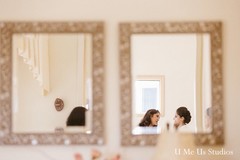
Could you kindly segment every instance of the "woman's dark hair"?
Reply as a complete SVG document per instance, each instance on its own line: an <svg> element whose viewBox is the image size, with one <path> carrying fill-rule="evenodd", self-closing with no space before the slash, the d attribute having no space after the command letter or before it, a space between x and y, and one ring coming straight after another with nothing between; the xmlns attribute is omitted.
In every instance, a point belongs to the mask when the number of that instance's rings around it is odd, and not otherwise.
<svg viewBox="0 0 240 160"><path fill-rule="evenodd" d="M180 117L184 117L184 124L188 124L191 120L191 115L189 110L185 107L179 107L176 112L177 112L177 113Z"/></svg>
<svg viewBox="0 0 240 160"><path fill-rule="evenodd" d="M149 109L145 114L143 118L139 124L139 126L143 127L146 126L150 126L151 122L151 118L154 114L159 113L160 113L158 110L154 109Z"/></svg>
<svg viewBox="0 0 240 160"><path fill-rule="evenodd" d="M77 106L79 107L75 107L71 112L68 118L67 119L66 125L69 126L85 126L85 113L87 110L87 109L81 106Z"/></svg>

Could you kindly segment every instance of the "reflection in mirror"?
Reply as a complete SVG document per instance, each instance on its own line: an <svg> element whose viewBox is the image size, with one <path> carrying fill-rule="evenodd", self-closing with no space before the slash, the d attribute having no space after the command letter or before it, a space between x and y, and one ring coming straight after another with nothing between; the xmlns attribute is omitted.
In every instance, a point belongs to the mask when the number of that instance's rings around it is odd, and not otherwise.
<svg viewBox="0 0 240 160"><path fill-rule="evenodd" d="M143 118L147 112L153 109L160 112L161 117L164 116L164 76L134 76L135 78L133 88L133 106L132 110L133 110L132 120L133 128L132 133L137 135L138 134L154 134L159 133L161 132L161 128L159 124L158 125L159 120L158 119L154 120L153 118L153 121L158 121L156 122L152 122L151 119L145 119L150 122L144 127L140 127L139 123ZM155 127L145 127L150 125ZM150 116L154 116L155 111L154 113Z"/></svg>
<svg viewBox="0 0 240 160"><path fill-rule="evenodd" d="M13 34L13 56L13 70L12 105L13 109L12 118L12 129L14 133L41 133L48 132L53 133L56 128L62 128L65 132L67 118L73 108L77 106L83 106L88 110L88 114L91 118L92 107L92 98L91 93L92 87L91 48L92 36L89 34L49 34L30 33L26 34ZM55 97L61 97L65 103L65 109L60 112L62 113L56 113L54 107L50 107L54 103ZM86 131L91 131L91 120L86 127ZM87 117L87 120L92 119ZM44 119L42 115L46 116Z"/></svg>
<svg viewBox="0 0 240 160"><path fill-rule="evenodd" d="M208 33L203 34L187 33L188 34L180 33L174 33L170 34L135 34L131 36L132 74L133 83L135 83L133 90L133 95L135 95L132 102L133 112L132 118L133 124L133 129L137 127L138 123L142 118L148 109L156 109L163 110L163 102L167 104L167 108L164 114L161 110L161 119L158 125L158 133L167 122L173 127L173 118L178 107L182 106L186 106L190 112L192 116L191 122L184 126L186 132L202 132L211 131L211 125L207 131L204 126L205 118L203 115L206 109L211 106L211 99L210 92L211 94L210 63L211 58L210 55L210 37ZM140 85L137 77L140 75L150 75L153 77L160 75L166 79L165 88L166 88L165 99L160 97L164 95L163 85L158 85L154 86L154 79L148 79L147 84L144 80ZM142 108L142 113L139 114L138 108ZM156 134L154 129L152 134ZM160 80L161 83L164 80Z"/></svg>
<svg viewBox="0 0 240 160"><path fill-rule="evenodd" d="M103 22L1 22L0 27L0 43L1 73L0 100L1 104L0 113L1 120L0 129L0 144L104 144L103 131L103 76ZM67 121L71 112L80 105L86 110L82 116L83 124L75 126L68 126Z"/></svg>
<svg viewBox="0 0 240 160"><path fill-rule="evenodd" d="M161 133L167 123L171 124L171 128L173 128L175 114L178 107L185 106L191 113L191 121L186 126L188 129L183 132L194 133L197 144L223 144L223 122L222 101L223 97L222 90L222 71L221 26L221 22L201 22L171 23L124 23L120 24L120 64L121 70L120 75L121 87L122 145L154 145L157 134ZM142 128L138 125L145 113L148 109L158 109L161 114L160 120L158 121L157 128L153 129L146 127ZM164 77L158 79L159 85L154 84L156 77ZM140 86L138 76L145 77L141 81ZM126 124L131 121L131 125ZM148 82L153 84L142 83Z"/></svg>

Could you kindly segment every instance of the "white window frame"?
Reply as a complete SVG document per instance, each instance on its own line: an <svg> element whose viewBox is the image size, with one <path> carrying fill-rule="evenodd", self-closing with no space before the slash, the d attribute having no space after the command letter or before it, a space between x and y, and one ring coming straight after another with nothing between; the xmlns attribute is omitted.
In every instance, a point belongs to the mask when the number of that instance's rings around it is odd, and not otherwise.
<svg viewBox="0 0 240 160"><path fill-rule="evenodd" d="M159 110L161 114L161 116L164 116L165 112L165 98L164 94L165 86L165 77L162 75L154 76L150 76L143 75L139 76L136 76L135 83L135 87L134 92L135 92L134 96L135 102L135 113L137 116L141 116L145 114L146 111L140 111L144 108L142 100L143 92L141 92L145 89L152 89L156 88L156 97L157 99L156 106L148 108L153 108ZM156 83L157 82L159 83Z"/></svg>

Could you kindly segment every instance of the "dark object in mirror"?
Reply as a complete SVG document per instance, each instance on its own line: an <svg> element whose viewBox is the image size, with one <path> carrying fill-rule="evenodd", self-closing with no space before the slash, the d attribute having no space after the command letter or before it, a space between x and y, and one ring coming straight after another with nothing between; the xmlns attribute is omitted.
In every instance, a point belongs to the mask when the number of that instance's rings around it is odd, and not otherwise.
<svg viewBox="0 0 240 160"><path fill-rule="evenodd" d="M58 98L57 97L54 104L57 111L61 111L63 109L64 105L64 103L62 99Z"/></svg>
<svg viewBox="0 0 240 160"><path fill-rule="evenodd" d="M77 106L79 107L75 107L71 112L67 120L66 125L69 126L85 126L85 117L87 109L81 106Z"/></svg>

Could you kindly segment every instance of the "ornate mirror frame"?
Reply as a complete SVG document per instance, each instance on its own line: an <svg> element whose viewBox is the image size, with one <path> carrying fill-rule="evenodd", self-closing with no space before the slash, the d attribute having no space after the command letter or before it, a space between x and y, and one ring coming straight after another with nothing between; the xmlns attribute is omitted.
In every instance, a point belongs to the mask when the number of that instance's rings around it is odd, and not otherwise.
<svg viewBox="0 0 240 160"><path fill-rule="evenodd" d="M59 144L97 144L101 145L104 144L104 85L104 26L103 22L0 22L0 144L3 145L8 144L23 145L50 144L54 145ZM12 37L14 33L88 33L92 35L92 42L93 46L92 51L92 66L93 70L92 74L93 82L93 91L92 89L93 102L92 131L90 134L82 133L76 133L72 134L66 133L26 134L16 134L12 132L11 126L12 118L11 120L12 114L11 103L12 95L11 91L12 87Z"/></svg>
<svg viewBox="0 0 240 160"><path fill-rule="evenodd" d="M157 141L156 140L158 135L133 135L131 131L132 131L131 121L132 117L132 89L131 82L132 84L131 69L131 35L135 34L174 33L209 33L211 38L211 62L212 94L213 120L213 131L210 133L198 133L194 134L195 139L195 143L199 145L215 145L224 143L224 136L223 113L223 86L222 81L223 77L222 72L222 26L221 22L166 22L160 23L156 22L150 23L126 23L128 22L119 24L119 28L120 48L120 77L121 119L121 143L123 146L146 145L155 145Z"/></svg>

